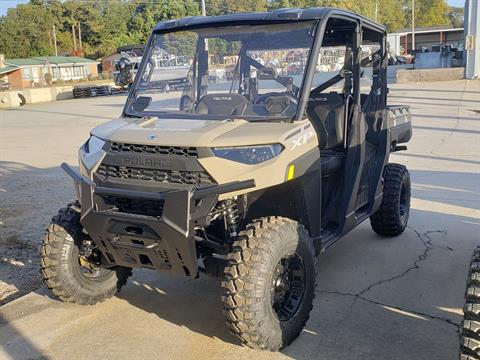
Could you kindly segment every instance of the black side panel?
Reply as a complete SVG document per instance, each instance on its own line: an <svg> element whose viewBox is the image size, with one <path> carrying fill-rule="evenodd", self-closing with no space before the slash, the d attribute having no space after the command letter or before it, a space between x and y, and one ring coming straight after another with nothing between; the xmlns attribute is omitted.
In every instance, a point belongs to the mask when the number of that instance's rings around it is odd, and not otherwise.
<svg viewBox="0 0 480 360"><path fill-rule="evenodd" d="M409 142L412 136L412 124L410 123L402 123L404 124L397 125L393 127L390 130L392 143L393 142L397 143L395 144L405 143Z"/></svg>
<svg viewBox="0 0 480 360"><path fill-rule="evenodd" d="M304 224L313 238L319 237L321 232L321 162L319 149L315 148L296 160L292 163L295 167L295 179L269 188L260 190L247 194L248 214L247 221L264 216L284 216L298 221ZM288 171L288 166L286 172L286 178Z"/></svg>
<svg viewBox="0 0 480 360"><path fill-rule="evenodd" d="M357 222L356 216L355 216L357 201L357 196L363 170L363 166L365 162L365 137L366 133L365 116L357 107L354 112L354 117L351 130L345 162L344 171L344 190L341 205L342 210L343 208L344 220L342 230L341 232L344 233L355 226Z"/></svg>

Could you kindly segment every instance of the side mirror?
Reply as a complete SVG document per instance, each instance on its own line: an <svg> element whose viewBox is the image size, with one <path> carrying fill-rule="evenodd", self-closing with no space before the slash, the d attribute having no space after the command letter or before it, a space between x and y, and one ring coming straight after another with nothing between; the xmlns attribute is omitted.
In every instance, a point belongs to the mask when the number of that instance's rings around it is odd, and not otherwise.
<svg viewBox="0 0 480 360"><path fill-rule="evenodd" d="M134 102L132 107L135 112L140 112L144 110L151 104L152 100L152 98L151 97L139 96Z"/></svg>

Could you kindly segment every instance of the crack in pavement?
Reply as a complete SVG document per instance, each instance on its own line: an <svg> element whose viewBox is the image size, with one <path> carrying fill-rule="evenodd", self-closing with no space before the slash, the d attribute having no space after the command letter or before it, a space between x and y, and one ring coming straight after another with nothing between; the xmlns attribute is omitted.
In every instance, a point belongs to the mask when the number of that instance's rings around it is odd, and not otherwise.
<svg viewBox="0 0 480 360"><path fill-rule="evenodd" d="M430 150L430 154L439 156L443 155L437 152L441 147L447 143L450 138L454 135L458 128L460 124L460 111L462 108L462 106L466 89L469 81L465 81L464 87L461 94L460 99L456 100L456 99L453 101L458 101L456 112L456 116L454 128L447 135L441 139L439 144Z"/></svg>
<svg viewBox="0 0 480 360"><path fill-rule="evenodd" d="M417 258L411 266L401 273L386 279L383 279L371 284L356 294L347 292L331 291L321 290L320 293L324 293L333 294L352 297L354 300L350 306L347 314L338 322L340 323L349 317L352 312L357 299L360 299L377 305L384 306L403 311L412 313L421 316L425 316L429 318L443 321L451 325L458 327L461 325L449 319L413 310L403 309L399 307L379 302L368 298L363 295L379 285L393 281L402 277L409 273L409 272L420 268L419 264L427 259L429 252L434 249L440 249L448 251L454 251L454 249L448 246L443 247L433 244L431 234L443 234L444 239L447 235L447 230L429 230L422 233L410 226L407 228L414 232L423 245L425 249Z"/></svg>
<svg viewBox="0 0 480 360"><path fill-rule="evenodd" d="M430 234L436 233L440 233L444 235L444 238L447 234L447 230L431 230L427 231L422 234L413 227L407 227L411 230L417 235L417 237L422 243L425 248L424 252L417 257L412 266L407 269L401 273L396 275L389 278L380 280L370 285L366 288L359 292L357 295L361 296L375 287L384 283L390 282L404 276L413 270L419 269L419 264L427 258L430 251L436 248L451 251L453 251L453 249L449 247L441 247L437 245L433 245L432 240Z"/></svg>
<svg viewBox="0 0 480 360"><path fill-rule="evenodd" d="M446 318L434 315L419 311L401 308L401 307L391 305L367 298L361 295L350 293L346 293L338 291L320 291L320 293L323 293L343 296L352 297L356 299L360 299L367 302L377 305L394 309L405 312L411 313L415 315L422 316L437 320L442 321L448 324L456 327L458 332L461 324ZM351 306L351 311L356 301L354 301Z"/></svg>

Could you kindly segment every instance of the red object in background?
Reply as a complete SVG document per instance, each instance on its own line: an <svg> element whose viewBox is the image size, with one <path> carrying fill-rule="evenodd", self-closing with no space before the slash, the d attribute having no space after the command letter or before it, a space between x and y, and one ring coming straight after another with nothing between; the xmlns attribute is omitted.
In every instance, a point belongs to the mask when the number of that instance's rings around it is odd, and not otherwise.
<svg viewBox="0 0 480 360"><path fill-rule="evenodd" d="M69 53L69 56L71 56L84 57L84 53L83 50L79 49L80 50L75 50Z"/></svg>

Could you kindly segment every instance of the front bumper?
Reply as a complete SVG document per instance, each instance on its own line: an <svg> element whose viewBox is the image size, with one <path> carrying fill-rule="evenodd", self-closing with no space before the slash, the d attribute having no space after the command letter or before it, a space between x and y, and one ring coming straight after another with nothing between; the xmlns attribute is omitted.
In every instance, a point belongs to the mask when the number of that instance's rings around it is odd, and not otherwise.
<svg viewBox="0 0 480 360"><path fill-rule="evenodd" d="M218 199L218 195L250 188L255 186L255 182L251 180L233 182L220 185L215 185L197 189L193 186L185 189L168 191L161 193L102 187L98 186L91 180L81 175L78 171L64 162L61 166L73 180L80 194L81 210L81 223L87 231L104 256L106 266L113 266L117 265L134 268L149 268L166 271L173 274L196 277L198 273L197 256L193 232L195 226L208 225L208 216ZM103 196L119 196L125 198L164 202L161 216L149 216L119 212L114 209L105 209L98 200Z"/></svg>

